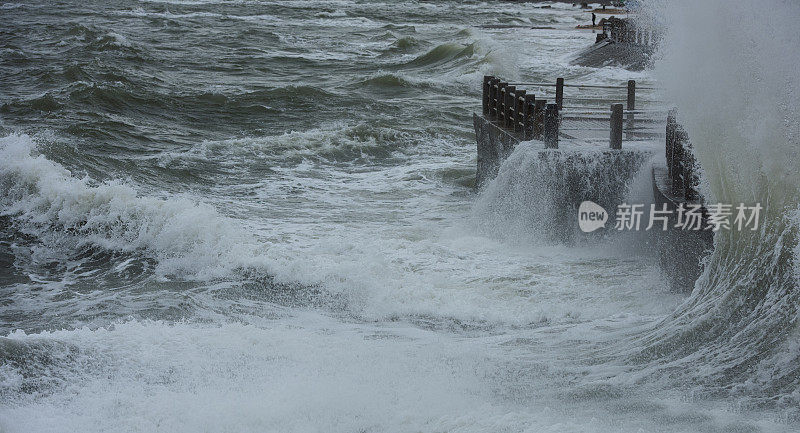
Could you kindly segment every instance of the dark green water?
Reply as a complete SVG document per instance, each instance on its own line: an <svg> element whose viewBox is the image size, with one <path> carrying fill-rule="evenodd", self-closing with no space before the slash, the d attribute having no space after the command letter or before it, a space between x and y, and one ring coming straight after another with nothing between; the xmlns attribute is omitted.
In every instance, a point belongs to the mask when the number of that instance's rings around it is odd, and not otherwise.
<svg viewBox="0 0 800 433"><path fill-rule="evenodd" d="M511 230L480 212L501 206L474 191L475 145L470 116L479 106L481 79L486 73L526 81L551 81L557 76L596 84L651 83L649 73L569 66L568 57L593 42L594 35L573 30L588 17L568 4L540 5L451 1L409 2L295 0L291 1L92 1L0 3L0 399L0 431L482 432L487 431L790 431L790 410L774 405L759 412L738 411L735 398L708 394L706 388L661 374L638 374L651 364L631 362L632 338L668 317L686 297L671 292L651 257L620 245L577 248L540 242L535 231Z"/></svg>

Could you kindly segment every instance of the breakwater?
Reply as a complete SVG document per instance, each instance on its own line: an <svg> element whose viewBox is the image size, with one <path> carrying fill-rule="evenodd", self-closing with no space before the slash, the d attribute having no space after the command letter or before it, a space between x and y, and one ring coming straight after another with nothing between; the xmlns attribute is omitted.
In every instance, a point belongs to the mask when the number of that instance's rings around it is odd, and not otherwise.
<svg viewBox="0 0 800 433"><path fill-rule="evenodd" d="M532 212L531 224L545 225L551 241L574 243L586 236L578 230L577 208L584 201L592 201L610 211L625 203L632 181L643 170L650 171L644 178L653 183L651 203L672 213L681 206L702 205L694 160L688 135L676 121L675 112L666 108L655 98L637 100L637 86L633 80L619 86L599 86L567 83L560 77L551 85L544 83L529 83L540 90L552 88L537 95L520 88L522 84L506 82L492 76L485 76L483 83L482 112L472 114L477 143L476 181L479 188L523 189L527 204L547 209ZM659 260L674 289L683 291L690 290L701 270L700 261L712 246L713 234L710 230L687 231L676 228L671 220L666 231L650 231L650 242L657 247ZM511 158L520 143L526 143L536 156ZM702 219L707 220L708 212L701 207ZM598 97L597 91L606 91L605 97ZM565 96L565 88L574 90ZM521 174L508 174L510 170Z"/></svg>

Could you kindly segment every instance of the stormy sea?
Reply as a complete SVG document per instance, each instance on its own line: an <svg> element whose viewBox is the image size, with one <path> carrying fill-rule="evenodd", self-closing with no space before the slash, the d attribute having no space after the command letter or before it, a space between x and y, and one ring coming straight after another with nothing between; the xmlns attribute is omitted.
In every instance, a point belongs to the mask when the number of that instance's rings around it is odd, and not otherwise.
<svg viewBox="0 0 800 433"><path fill-rule="evenodd" d="M595 42L596 33L575 28L590 21L587 12L569 3L437 0L35 0L0 2L0 432L509 432L792 432L800 430L800 74L800 3L787 0L644 1L647 14L667 30L649 69L574 66L572 57ZM676 107L702 169L701 186L705 198L734 203L759 201L764 207L763 224L755 231L717 233L690 291L674 291L647 239L615 235L584 243L559 242L546 234L561 222L538 218L553 201L531 199L526 188L507 188L536 175L505 166L487 187L475 188L476 147L471 113L480 111L484 75L529 82L565 80L613 86L632 79ZM524 145L507 162L525 161ZM633 196L652 187L632 184Z"/></svg>

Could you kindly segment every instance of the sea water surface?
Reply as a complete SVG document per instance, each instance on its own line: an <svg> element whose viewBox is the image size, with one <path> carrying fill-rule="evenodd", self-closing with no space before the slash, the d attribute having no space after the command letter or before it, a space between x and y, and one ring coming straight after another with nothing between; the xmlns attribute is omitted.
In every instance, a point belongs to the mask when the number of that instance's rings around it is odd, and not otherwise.
<svg viewBox="0 0 800 433"><path fill-rule="evenodd" d="M476 156L471 114L479 108L482 75L537 82L561 77L593 84L654 83L657 73L569 66L569 57L594 42L594 34L575 30L589 15L567 4L450 1L306 0L268 1L85 1L2 2L0 9L0 432L182 431L269 432L481 432L794 431L797 427L796 279L790 269L797 228L786 222L748 242L775 250L776 260L763 263L729 254L716 258L720 275L733 275L730 266L751 266L750 276L778 269L754 294L731 295L731 284L709 270L693 295L672 292L644 241L624 238L574 247L545 239L536 227L510 223L517 215L496 215L502 197L473 189ZM756 297L781 304L780 312L751 309L763 320L749 323L777 336L765 350L762 333L732 327L744 343L697 321L751 318L738 309L708 312L734 299L746 310ZM777 196L788 210L798 202L792 178ZM676 71L662 67L663 80L689 77L690 65ZM786 374L768 374L778 364ZM720 126L739 117L717 118Z"/></svg>

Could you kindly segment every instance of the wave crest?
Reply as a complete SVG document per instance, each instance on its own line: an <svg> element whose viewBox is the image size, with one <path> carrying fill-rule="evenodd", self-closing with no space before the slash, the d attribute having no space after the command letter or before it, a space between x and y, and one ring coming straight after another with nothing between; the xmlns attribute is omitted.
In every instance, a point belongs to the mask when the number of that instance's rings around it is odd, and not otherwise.
<svg viewBox="0 0 800 433"><path fill-rule="evenodd" d="M76 238L79 244L89 244L109 250L127 252L144 251L158 259L157 274L203 279L222 276L247 263L247 257L255 257L255 248L244 231L237 228L233 221L220 215L212 206L196 203L187 198L172 198L168 200L138 196L134 189L116 181L99 184L86 177L78 179L62 166L36 153L36 146L30 137L25 135L11 135L0 139L0 202L3 206L2 214L11 217L19 230L52 241L55 247L66 237Z"/></svg>

